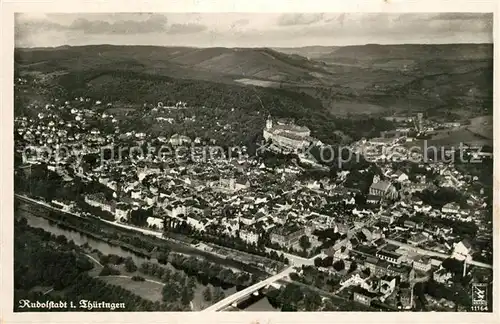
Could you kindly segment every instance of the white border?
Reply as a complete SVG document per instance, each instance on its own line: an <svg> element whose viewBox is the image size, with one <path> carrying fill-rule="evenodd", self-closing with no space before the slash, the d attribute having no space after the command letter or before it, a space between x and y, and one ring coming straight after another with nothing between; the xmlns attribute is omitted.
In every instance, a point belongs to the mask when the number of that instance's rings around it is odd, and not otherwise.
<svg viewBox="0 0 500 324"><path fill-rule="evenodd" d="M345 312L325 313L236 312L200 313L161 312L99 313L94 312L50 313L13 313L13 261L12 257L13 211L13 126L13 52L14 45L13 20L13 12L206 12L494 12L494 39L498 40L499 34L497 17L499 2L493 0L455 1L433 0L407 1L401 0L318 0L313 1L273 0L249 0L231 1L226 0L200 1L138 1L122 0L94 1L4 1L0 4L2 8L1 51L1 93L2 105L0 111L1 128L0 147L7 159L0 159L1 166L0 170L1 260L0 272L1 276L0 323L78 323L82 322L103 323L204 323L208 322L229 323L243 322L248 323L393 323L487 323L500 323L499 311L500 285L494 285L494 313L375 313ZM493 246L498 247L499 219L498 171L499 163L497 158L494 162L494 231ZM495 78L494 89L498 86L498 60L500 56L499 49L495 46L494 74ZM494 283L498 282L499 248L495 248L494 265ZM500 133L499 117L494 114L494 140L499 138ZM497 90L494 99L494 112L498 107ZM494 145L495 156L500 156L498 145Z"/></svg>

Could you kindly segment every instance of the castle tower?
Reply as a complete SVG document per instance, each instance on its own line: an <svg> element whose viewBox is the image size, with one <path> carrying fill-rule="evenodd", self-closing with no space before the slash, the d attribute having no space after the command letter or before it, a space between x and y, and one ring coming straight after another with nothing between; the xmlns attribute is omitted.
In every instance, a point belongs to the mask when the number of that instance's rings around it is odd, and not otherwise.
<svg viewBox="0 0 500 324"><path fill-rule="evenodd" d="M417 116L419 131L423 131L423 113L418 113Z"/></svg>
<svg viewBox="0 0 500 324"><path fill-rule="evenodd" d="M266 129L270 129L274 126L273 125L272 119L270 114L269 113L266 123Z"/></svg>

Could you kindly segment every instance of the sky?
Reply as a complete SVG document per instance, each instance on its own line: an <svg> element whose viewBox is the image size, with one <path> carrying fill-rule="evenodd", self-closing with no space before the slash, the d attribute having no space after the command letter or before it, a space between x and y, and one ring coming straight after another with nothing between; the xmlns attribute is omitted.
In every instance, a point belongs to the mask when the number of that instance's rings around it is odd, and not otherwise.
<svg viewBox="0 0 500 324"><path fill-rule="evenodd" d="M17 47L50 47L66 45L108 44L127 45L189 46L202 47L277 47L326 46L336 46L374 43L381 44L436 43L493 43L493 13L487 13L92 13L18 13L15 17L15 42Z"/></svg>

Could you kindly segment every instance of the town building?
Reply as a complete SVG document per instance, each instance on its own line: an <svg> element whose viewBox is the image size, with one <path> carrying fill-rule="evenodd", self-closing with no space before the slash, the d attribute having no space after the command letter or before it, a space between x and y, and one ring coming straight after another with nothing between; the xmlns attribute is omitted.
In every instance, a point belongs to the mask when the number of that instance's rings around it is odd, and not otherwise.
<svg viewBox="0 0 500 324"><path fill-rule="evenodd" d="M130 206L124 203L117 203L115 209L115 218L116 220L120 220L123 219L128 220L129 210L130 212Z"/></svg>
<svg viewBox="0 0 500 324"><path fill-rule="evenodd" d="M146 220L149 227L160 230L163 230L164 225L164 221L162 218L152 217L148 217Z"/></svg>
<svg viewBox="0 0 500 324"><path fill-rule="evenodd" d="M397 281L395 277L386 275L382 277L381 276L379 285L380 289L380 293L384 295L390 295L395 290Z"/></svg>
<svg viewBox="0 0 500 324"><path fill-rule="evenodd" d="M399 264L401 263L403 259L403 255L394 251L390 251L385 249L381 249L376 253L376 257L377 257L382 260L385 260L390 263L395 264Z"/></svg>
<svg viewBox="0 0 500 324"><path fill-rule="evenodd" d="M444 213L452 214L456 214L459 212L460 208L458 204L454 203L448 203L444 205L441 210Z"/></svg>
<svg viewBox="0 0 500 324"><path fill-rule="evenodd" d="M409 245L417 246L422 244L428 241L428 237L421 233L417 233L415 234L410 236L407 241Z"/></svg>
<svg viewBox="0 0 500 324"><path fill-rule="evenodd" d="M431 260L430 258L426 256L421 256L419 255L413 258L413 260L412 265L414 269L423 272L428 272L431 270L432 266Z"/></svg>
<svg viewBox="0 0 500 324"><path fill-rule="evenodd" d="M91 206L99 208L103 210L111 213L114 214L114 208L113 204L108 201L105 197L103 193L95 193L97 194L93 194L87 195L85 196L84 201Z"/></svg>
<svg viewBox="0 0 500 324"><path fill-rule="evenodd" d="M188 137L183 135L177 134L175 134L170 137L169 142L172 146L177 146L186 145L191 143L191 139Z"/></svg>
<svg viewBox="0 0 500 324"><path fill-rule="evenodd" d="M370 292L367 290L360 287L354 287L353 290L353 300L366 306L370 306L372 301L372 300L376 299L377 295L376 293Z"/></svg>
<svg viewBox="0 0 500 324"><path fill-rule="evenodd" d="M221 178L218 185L220 189L227 190L233 192L246 189L250 187L250 182L246 179L245 179L241 177L237 179L234 178L226 179Z"/></svg>
<svg viewBox="0 0 500 324"><path fill-rule="evenodd" d="M454 245L453 250L452 257L456 259L461 261L465 260L469 260L472 258L473 250L472 246L468 240L465 239Z"/></svg>
<svg viewBox="0 0 500 324"><path fill-rule="evenodd" d="M241 229L239 232L239 237L244 241L250 244L255 244L257 243L259 238L259 234L256 232L251 230Z"/></svg>
<svg viewBox="0 0 500 324"><path fill-rule="evenodd" d="M271 230L270 238L272 243L275 243L287 247L291 247L293 244L297 243L301 236L305 234L305 230L297 225L285 225L276 227Z"/></svg>

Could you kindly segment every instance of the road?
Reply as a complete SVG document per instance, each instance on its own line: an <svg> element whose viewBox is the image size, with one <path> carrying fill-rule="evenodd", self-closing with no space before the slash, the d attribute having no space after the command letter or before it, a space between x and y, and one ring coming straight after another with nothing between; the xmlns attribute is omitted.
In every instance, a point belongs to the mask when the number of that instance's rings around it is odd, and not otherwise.
<svg viewBox="0 0 500 324"><path fill-rule="evenodd" d="M132 276L120 275L111 275L107 276L98 276L101 278L106 278L104 277L111 278L126 278L132 280ZM165 283L153 280L147 279L144 280L144 281L153 283L164 286L165 284Z"/></svg>
<svg viewBox="0 0 500 324"><path fill-rule="evenodd" d="M201 311L206 312L218 311L236 302L246 296L247 296L260 289L267 286L276 281L284 278L294 271L293 266L290 266L281 272L268 278L253 285L233 294Z"/></svg>
<svg viewBox="0 0 500 324"><path fill-rule="evenodd" d="M92 256L88 254L84 254L84 255L100 266L103 267L103 265L96 259Z"/></svg>
<svg viewBox="0 0 500 324"><path fill-rule="evenodd" d="M48 203L30 198L26 196L15 193L15 197L19 198L19 199L27 201L44 207L48 209L54 210L54 211L66 213L77 217L81 217L81 215L57 208L54 207Z"/></svg>
<svg viewBox="0 0 500 324"><path fill-rule="evenodd" d="M290 263L295 266L308 265L314 265L314 260L317 256L308 259L306 258L295 255L281 251L266 247L265 249L267 253L273 251L279 253L277 254L282 254L289 259Z"/></svg>

